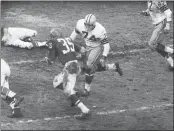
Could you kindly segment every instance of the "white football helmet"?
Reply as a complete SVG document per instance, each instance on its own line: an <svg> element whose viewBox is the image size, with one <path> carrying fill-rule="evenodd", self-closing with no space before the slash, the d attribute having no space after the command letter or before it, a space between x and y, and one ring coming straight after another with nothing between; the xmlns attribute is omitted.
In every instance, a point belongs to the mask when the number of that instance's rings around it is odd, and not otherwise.
<svg viewBox="0 0 174 131"><path fill-rule="evenodd" d="M89 29L89 31L94 29L96 22L96 18L93 14L90 14L86 15L86 16L84 20L85 27L86 27L88 31Z"/></svg>

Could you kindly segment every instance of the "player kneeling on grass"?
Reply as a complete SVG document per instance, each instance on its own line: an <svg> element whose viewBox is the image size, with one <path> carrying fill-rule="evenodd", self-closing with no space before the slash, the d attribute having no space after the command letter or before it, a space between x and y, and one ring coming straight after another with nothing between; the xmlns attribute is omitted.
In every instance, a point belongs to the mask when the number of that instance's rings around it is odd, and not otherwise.
<svg viewBox="0 0 174 131"><path fill-rule="evenodd" d="M146 10L141 12L140 14L146 16L150 16L152 19L153 24L155 27L151 37L148 43L149 46L154 50L154 49L162 56L166 59L170 66L170 69L173 69L173 57L172 59L173 52L173 48L169 47L171 46L166 46L162 44L163 41L166 36L167 32L168 34L170 30L170 26L172 19L172 13L170 9L169 9L165 0L148 0L147 4L147 8Z"/></svg>
<svg viewBox="0 0 174 131"><path fill-rule="evenodd" d="M57 88L63 90L64 93L68 96L68 100L70 100L71 104L71 106L75 106L79 107L82 112L82 114L76 118L79 119L83 119L88 117L91 113L89 109L85 106L76 94L76 92L74 89L77 75L80 73L81 67L80 69L80 64L78 63L75 51L76 49L74 48L80 48L71 42L69 38L64 38L61 30L59 29L54 29L50 31L50 36L51 38L48 42L47 40L48 52L47 57L45 57L46 62L50 64L53 63L57 57L60 61L64 66L64 67L61 73L54 77L53 84L54 88Z"/></svg>
<svg viewBox="0 0 174 131"><path fill-rule="evenodd" d="M32 30L27 28L23 28L9 27L2 27L1 30L1 34L2 38L1 43L2 44L5 46L12 46L17 47L30 49L32 48L46 46L46 42L37 42L31 37L35 37L37 35L37 31L36 30Z"/></svg>
<svg viewBox="0 0 174 131"><path fill-rule="evenodd" d="M18 95L14 92L9 89L9 84L8 80L10 75L10 68L8 64L2 59L1 60L1 98L9 104L9 105L12 109L12 114L11 114L7 117L14 118L21 117L22 115L19 105L24 99L25 98Z"/></svg>

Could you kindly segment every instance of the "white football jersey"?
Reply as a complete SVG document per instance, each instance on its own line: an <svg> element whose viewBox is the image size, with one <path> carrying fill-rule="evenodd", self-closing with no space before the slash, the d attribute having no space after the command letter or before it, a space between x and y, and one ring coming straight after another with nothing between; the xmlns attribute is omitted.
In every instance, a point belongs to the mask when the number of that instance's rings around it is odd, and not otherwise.
<svg viewBox="0 0 174 131"><path fill-rule="evenodd" d="M108 43L108 41L105 28L99 23L97 21L95 27L92 31L87 31L87 30L84 24L84 19L80 19L77 23L76 26L75 31L77 34L81 34L83 37L85 41L87 47L92 47L90 48L96 47L100 45L102 45Z"/></svg>
<svg viewBox="0 0 174 131"><path fill-rule="evenodd" d="M147 6L148 4L148 10L151 17L152 21L153 24L157 24L161 22L165 19L166 19L167 16L165 15L164 11L168 9L167 4L165 1L157 0L151 0L153 1L148 1Z"/></svg>
<svg viewBox="0 0 174 131"><path fill-rule="evenodd" d="M9 27L8 29L8 33L13 37L15 37L22 40L23 39L27 37L37 36L35 35L37 35L37 31L36 30L32 30L27 28L21 28Z"/></svg>

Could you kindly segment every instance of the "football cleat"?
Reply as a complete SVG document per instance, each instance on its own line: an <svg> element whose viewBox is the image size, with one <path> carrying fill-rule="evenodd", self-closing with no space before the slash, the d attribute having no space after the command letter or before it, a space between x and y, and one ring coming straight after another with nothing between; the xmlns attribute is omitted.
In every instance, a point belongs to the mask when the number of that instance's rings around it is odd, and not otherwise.
<svg viewBox="0 0 174 131"><path fill-rule="evenodd" d="M76 119L80 120L84 120L90 117L91 115L91 111L87 112L89 113L81 113L80 116L77 116Z"/></svg>
<svg viewBox="0 0 174 131"><path fill-rule="evenodd" d="M119 73L120 76L124 75L123 74L123 72L121 68L120 67L118 62L115 63L116 68L115 71Z"/></svg>
<svg viewBox="0 0 174 131"><path fill-rule="evenodd" d="M13 118L18 118L23 116L21 112L21 110L18 106L17 108L14 108L11 114L6 117Z"/></svg>

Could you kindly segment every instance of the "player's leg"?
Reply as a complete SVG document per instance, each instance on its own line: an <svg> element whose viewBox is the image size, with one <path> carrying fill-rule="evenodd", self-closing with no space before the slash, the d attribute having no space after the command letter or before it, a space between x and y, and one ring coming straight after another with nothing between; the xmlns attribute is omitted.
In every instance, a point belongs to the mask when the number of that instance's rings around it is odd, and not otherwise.
<svg viewBox="0 0 174 131"><path fill-rule="evenodd" d="M34 45L30 42L25 42L19 39L12 37L11 39L6 42L6 45L17 47L30 49L34 47Z"/></svg>
<svg viewBox="0 0 174 131"><path fill-rule="evenodd" d="M66 64L63 70L63 73L61 73L57 76L55 78L53 82L54 87L58 88L63 90L64 94L66 94L68 96L68 100L70 100L72 108L74 106L76 106L81 110L82 114L79 118L82 119L80 118L85 118L90 115L90 110L84 105L82 101L80 101L78 96L76 95L76 91L74 89L76 81L76 77L79 72L80 68L78 65L78 63L74 62L75 63L71 62L67 64Z"/></svg>
<svg viewBox="0 0 174 131"><path fill-rule="evenodd" d="M78 119L82 119L88 117L90 115L90 111L88 107L87 109L87 107L79 98L76 94L76 91L74 89L76 81L76 74L68 74L67 78L68 79L66 84L65 82L65 87L64 92L68 95L68 99L70 100L72 108L74 106L76 106L80 109L82 113L81 116L77 117Z"/></svg>
<svg viewBox="0 0 174 131"><path fill-rule="evenodd" d="M97 47L95 51L94 49L92 53L91 53L93 56L94 57L88 56L88 61L90 61L90 65L93 61L94 65L93 63L94 67L94 69L96 72L100 72L104 71L113 70L119 73L120 76L124 75L123 74L122 69L120 67L119 62L111 63L109 64L105 63L104 65L99 62L101 61L99 61L102 56L103 48L102 46L98 48ZM83 68L82 70L84 70Z"/></svg>
<svg viewBox="0 0 174 131"><path fill-rule="evenodd" d="M165 35L163 31L163 30L165 26L165 25L162 21L158 26L157 24L154 30L150 39L149 43L148 43L151 48L154 49L169 62L170 66L173 67L173 58L169 56L170 55L168 54L173 52L172 49L162 44L162 43L164 39Z"/></svg>
<svg viewBox="0 0 174 131"><path fill-rule="evenodd" d="M23 41L19 39L12 37L11 39L10 37L10 41L9 39L5 44L5 45L17 47L29 49L36 47L45 46L46 42L36 42L32 40L31 42L25 41ZM38 43L41 43L39 46Z"/></svg>
<svg viewBox="0 0 174 131"><path fill-rule="evenodd" d="M172 47L166 45L162 46L164 47L160 46L165 49L163 50L166 51L168 53L167 57L164 58L168 61L168 62L171 68L174 68L173 63L173 54L174 52ZM166 35L164 31L164 29L166 25L166 21L164 21L163 24L164 25L162 29L162 35L159 41L159 45L161 42L161 46L163 42L165 37L166 37Z"/></svg>
<svg viewBox="0 0 174 131"><path fill-rule="evenodd" d="M63 86L64 73L62 71L60 74L56 75L53 81L53 87L58 89L63 90L64 89Z"/></svg>
<svg viewBox="0 0 174 131"><path fill-rule="evenodd" d="M66 82L64 81L68 79L64 79L68 77L67 76L68 73L75 74L73 73L78 74L80 73L80 66L77 61L71 61L67 63L66 63L64 68L62 72L60 74L56 75L53 81L53 87L56 88L63 90L65 89L63 87L65 86L62 84Z"/></svg>
<svg viewBox="0 0 174 131"><path fill-rule="evenodd" d="M33 36L34 38L37 34L37 31L35 30L30 29L26 28L9 28L9 31L12 33L12 37L18 38L20 40L24 42L28 42L24 44L26 44L26 47L26 48L30 49L33 47L37 47L46 46L46 42L38 42L33 39ZM25 48L25 47L21 46L18 47L24 48Z"/></svg>
<svg viewBox="0 0 174 131"><path fill-rule="evenodd" d="M21 115L20 106L19 108L20 103L24 100L24 97L21 97L14 92L9 89L9 87L8 76L2 75L1 76L1 98L9 104L9 105L12 109L12 114L11 114L7 117L12 117L10 118L17 117L21 117L22 113Z"/></svg>
<svg viewBox="0 0 174 131"><path fill-rule="evenodd" d="M35 37L37 35L37 31L35 30L30 29L26 28L22 28L24 33L23 32L23 36L21 36L22 39L21 40L25 42L29 42L33 44L33 47L39 47L46 46L46 41L42 42L36 41L32 38Z"/></svg>
<svg viewBox="0 0 174 131"><path fill-rule="evenodd" d="M93 49L88 52L87 51L86 58L87 58L86 63L85 74L86 72L85 77L85 83L84 96L88 96L90 92L91 88L91 84L93 80L95 71L96 70L98 61L102 52L102 47L97 47Z"/></svg>
<svg viewBox="0 0 174 131"><path fill-rule="evenodd" d="M104 71L113 70L119 73L120 76L124 75L123 74L123 72L121 68L120 67L119 62L112 63L108 64L105 64L104 66L99 63L101 62L98 62L96 70L96 72L100 72Z"/></svg>

